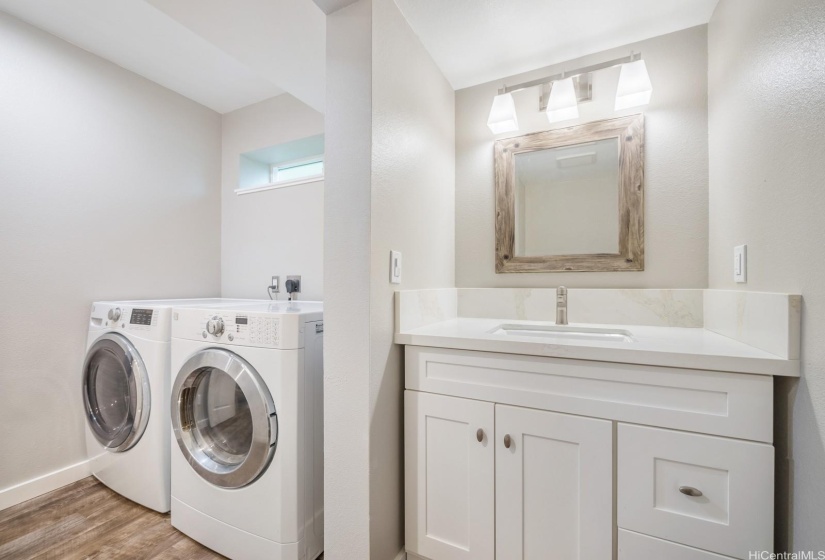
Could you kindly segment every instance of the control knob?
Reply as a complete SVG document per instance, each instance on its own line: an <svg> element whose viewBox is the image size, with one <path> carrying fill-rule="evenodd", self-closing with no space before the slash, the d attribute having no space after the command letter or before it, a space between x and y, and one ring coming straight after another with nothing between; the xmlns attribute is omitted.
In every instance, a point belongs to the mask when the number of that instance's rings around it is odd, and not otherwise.
<svg viewBox="0 0 825 560"><path fill-rule="evenodd" d="M209 334L216 336L221 336L224 331L224 323L221 317L215 316L207 322L206 329Z"/></svg>
<svg viewBox="0 0 825 560"><path fill-rule="evenodd" d="M120 308L113 308L108 311L108 319L112 321L117 321L121 318L122 313Z"/></svg>

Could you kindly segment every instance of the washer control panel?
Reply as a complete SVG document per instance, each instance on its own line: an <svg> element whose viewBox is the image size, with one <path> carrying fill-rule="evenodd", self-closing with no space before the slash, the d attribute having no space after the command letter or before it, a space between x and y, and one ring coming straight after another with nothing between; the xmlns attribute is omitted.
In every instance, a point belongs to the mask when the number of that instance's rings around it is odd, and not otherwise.
<svg viewBox="0 0 825 560"><path fill-rule="evenodd" d="M158 326L159 318L163 310L159 309L133 307L123 304L103 302L93 304L90 319L91 326L102 327L119 330L140 331L150 331Z"/></svg>
<svg viewBox="0 0 825 560"><path fill-rule="evenodd" d="M139 308L132 308L129 321L130 325L151 326L153 318L155 314L153 309Z"/></svg>

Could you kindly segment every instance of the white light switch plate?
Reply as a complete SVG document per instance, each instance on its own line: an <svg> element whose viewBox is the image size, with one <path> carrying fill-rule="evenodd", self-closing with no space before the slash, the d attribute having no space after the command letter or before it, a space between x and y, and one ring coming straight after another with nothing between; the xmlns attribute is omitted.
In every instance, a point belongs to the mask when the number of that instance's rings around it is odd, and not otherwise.
<svg viewBox="0 0 825 560"><path fill-rule="evenodd" d="M402 257L401 252L397 251L391 251L390 258L390 283L397 284L401 284L402 272Z"/></svg>
<svg viewBox="0 0 825 560"><path fill-rule="evenodd" d="M734 247L734 281L738 283L747 283L747 245L741 245Z"/></svg>

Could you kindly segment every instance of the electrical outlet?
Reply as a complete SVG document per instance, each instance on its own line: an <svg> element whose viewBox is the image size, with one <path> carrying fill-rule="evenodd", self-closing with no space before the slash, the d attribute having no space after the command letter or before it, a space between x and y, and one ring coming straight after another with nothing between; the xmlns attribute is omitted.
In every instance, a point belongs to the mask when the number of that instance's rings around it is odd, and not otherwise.
<svg viewBox="0 0 825 560"><path fill-rule="evenodd" d="M402 257L401 252L397 251L391 251L390 258L390 283L395 284L400 284L402 277Z"/></svg>
<svg viewBox="0 0 825 560"><path fill-rule="evenodd" d="M286 282L291 284L286 286L287 292L290 293L301 293L301 275L288 275Z"/></svg>
<svg viewBox="0 0 825 560"><path fill-rule="evenodd" d="M741 245L734 247L734 281L737 283L747 283L747 245Z"/></svg>

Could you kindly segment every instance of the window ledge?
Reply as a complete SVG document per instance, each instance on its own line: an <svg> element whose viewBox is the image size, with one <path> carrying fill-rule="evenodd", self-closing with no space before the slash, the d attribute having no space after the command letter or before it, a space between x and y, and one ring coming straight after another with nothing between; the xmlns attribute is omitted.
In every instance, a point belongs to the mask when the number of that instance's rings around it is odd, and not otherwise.
<svg viewBox="0 0 825 560"><path fill-rule="evenodd" d="M233 190L238 195L242 195L276 189L285 188L306 184L320 182L324 181L324 175L319 175L315 176L290 181L271 183L259 186Z"/></svg>

